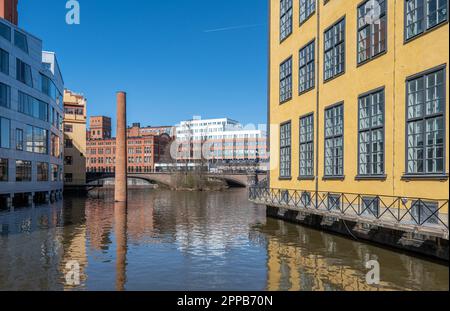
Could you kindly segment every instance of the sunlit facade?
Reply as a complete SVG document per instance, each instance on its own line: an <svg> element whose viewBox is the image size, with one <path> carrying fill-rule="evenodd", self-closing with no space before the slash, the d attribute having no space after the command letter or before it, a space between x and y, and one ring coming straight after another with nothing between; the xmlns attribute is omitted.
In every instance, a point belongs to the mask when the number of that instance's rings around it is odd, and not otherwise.
<svg viewBox="0 0 450 311"><path fill-rule="evenodd" d="M415 1L307 0L270 0L270 81L269 110L271 129L271 162L270 187L276 189L291 189L309 192L353 193L372 196L376 195L427 199L429 211L412 213L422 218L437 222L436 215L448 212L448 207L439 210L438 214L432 215L442 206L432 200L449 200L448 153L448 60L449 52L448 1L424 0Z"/></svg>
<svg viewBox="0 0 450 311"><path fill-rule="evenodd" d="M64 90L64 122L63 126L64 134L64 183L66 187L75 186L84 186L86 182L86 120L87 100L83 95L75 93L69 90Z"/></svg>

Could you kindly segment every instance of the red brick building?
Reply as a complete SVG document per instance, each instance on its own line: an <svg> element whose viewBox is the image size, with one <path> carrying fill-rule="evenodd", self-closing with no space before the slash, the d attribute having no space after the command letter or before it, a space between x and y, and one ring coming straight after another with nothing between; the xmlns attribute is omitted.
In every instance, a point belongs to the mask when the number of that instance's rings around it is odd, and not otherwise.
<svg viewBox="0 0 450 311"><path fill-rule="evenodd" d="M18 0L0 0L0 17L5 19L16 25L18 25L18 9L17 11L18 5Z"/></svg>
<svg viewBox="0 0 450 311"><path fill-rule="evenodd" d="M141 128L139 123L135 123L132 127L128 128L128 140L127 147L128 173L138 173L153 172L155 169L155 164L159 162L168 152L168 147L173 137L169 134L174 132L172 127L149 127ZM90 129L87 134L87 172L107 172L111 173L115 171L115 161L116 143L115 138L111 137L111 119L106 117L90 117Z"/></svg>

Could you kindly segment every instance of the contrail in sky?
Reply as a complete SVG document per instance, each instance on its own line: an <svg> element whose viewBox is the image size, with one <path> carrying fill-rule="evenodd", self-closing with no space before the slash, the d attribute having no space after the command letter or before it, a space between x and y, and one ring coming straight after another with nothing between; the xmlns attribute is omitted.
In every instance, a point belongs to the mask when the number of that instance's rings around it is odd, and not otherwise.
<svg viewBox="0 0 450 311"><path fill-rule="evenodd" d="M233 26L221 28L205 30L202 32L207 33L218 32L234 30L250 28L261 27L259 26L264 26L264 24L252 24L248 25L243 25Z"/></svg>

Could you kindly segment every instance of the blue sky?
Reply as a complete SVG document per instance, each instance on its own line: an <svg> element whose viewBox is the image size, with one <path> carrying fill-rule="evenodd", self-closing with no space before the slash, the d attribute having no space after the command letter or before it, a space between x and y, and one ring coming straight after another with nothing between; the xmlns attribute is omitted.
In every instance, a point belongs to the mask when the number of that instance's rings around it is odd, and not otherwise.
<svg viewBox="0 0 450 311"><path fill-rule="evenodd" d="M69 25L65 24L66 0L19 0L19 26L42 39L44 43L44 49L56 51L67 89L85 94L88 99L88 115L115 115L115 91L124 89L128 94L128 122L140 122L144 125L174 124L180 120L189 119L194 115L200 115L205 118L227 116L245 123L266 123L267 71L267 2L263 0L182 0L161 1L151 0L79 0L81 8L81 25Z"/></svg>

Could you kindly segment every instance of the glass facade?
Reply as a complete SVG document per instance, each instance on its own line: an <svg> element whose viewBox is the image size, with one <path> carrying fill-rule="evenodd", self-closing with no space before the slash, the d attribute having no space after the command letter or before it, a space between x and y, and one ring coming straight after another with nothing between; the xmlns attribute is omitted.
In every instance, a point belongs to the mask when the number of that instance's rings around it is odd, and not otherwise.
<svg viewBox="0 0 450 311"><path fill-rule="evenodd" d="M0 49L0 72L5 73L3 74L9 75L9 53L6 51L2 49Z"/></svg>
<svg viewBox="0 0 450 311"><path fill-rule="evenodd" d="M58 106L62 106L62 95L52 80L46 76L42 74L41 75L41 91L48 96L54 100Z"/></svg>
<svg viewBox="0 0 450 311"><path fill-rule="evenodd" d="M52 182L56 182L61 180L60 173L61 175L60 167L58 165L52 164L51 167L51 180Z"/></svg>
<svg viewBox="0 0 450 311"><path fill-rule="evenodd" d="M11 96L11 91L9 86L5 84L0 82L0 106L7 108L10 108Z"/></svg>
<svg viewBox="0 0 450 311"><path fill-rule="evenodd" d="M37 181L40 182L47 182L49 179L49 167L48 163L42 162L37 162Z"/></svg>
<svg viewBox="0 0 450 311"><path fill-rule="evenodd" d="M41 120L48 122L49 120L49 105L46 103L24 93L20 91L18 93L19 96L18 111L25 114Z"/></svg>
<svg viewBox="0 0 450 311"><path fill-rule="evenodd" d="M2 158L0 158L0 182L7 182L8 180L8 159Z"/></svg>
<svg viewBox="0 0 450 311"><path fill-rule="evenodd" d="M16 129L16 149L20 151L23 151L24 149L24 133L22 129Z"/></svg>
<svg viewBox="0 0 450 311"><path fill-rule="evenodd" d="M50 184L51 174L51 164L57 165L60 175L63 167L62 150L63 97L60 90L64 90L62 77L55 53L42 50L43 43L40 39L19 28L15 24L0 18L0 181L9 181L0 186L0 199L2 205L4 197L12 197L23 194L41 195L41 192L62 192L62 179L58 177L58 183ZM18 204L18 200L12 200L12 205ZM56 155L52 158L51 147Z"/></svg>
<svg viewBox="0 0 450 311"><path fill-rule="evenodd" d="M25 151L40 154L48 154L48 141L49 137L48 134L48 130L43 129L38 127L34 127L30 125L27 125L25 131L25 147L26 145Z"/></svg>
<svg viewBox="0 0 450 311"><path fill-rule="evenodd" d="M0 117L0 148L2 148L9 149L11 144L11 121L8 119Z"/></svg>
<svg viewBox="0 0 450 311"><path fill-rule="evenodd" d="M11 28L3 23L1 21L0 23L0 36L7 40L7 41L11 41Z"/></svg>
<svg viewBox="0 0 450 311"><path fill-rule="evenodd" d="M21 82L29 86L29 87L33 87L32 71L30 65L29 65L17 58L16 61L16 79Z"/></svg>
<svg viewBox="0 0 450 311"><path fill-rule="evenodd" d="M26 53L28 53L28 43L27 36L24 34L16 30L14 32L14 43L16 47L17 47Z"/></svg>

